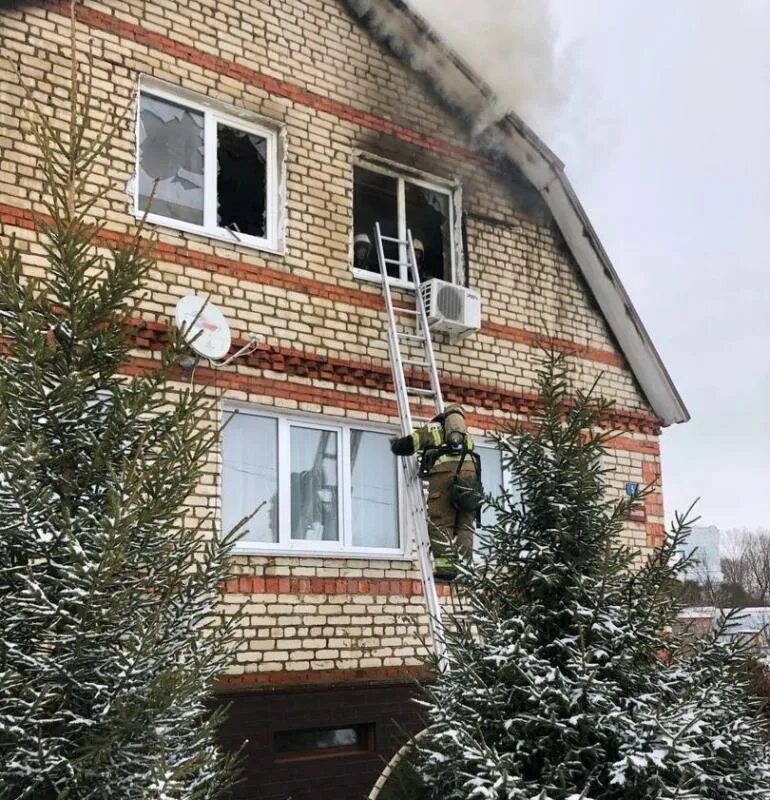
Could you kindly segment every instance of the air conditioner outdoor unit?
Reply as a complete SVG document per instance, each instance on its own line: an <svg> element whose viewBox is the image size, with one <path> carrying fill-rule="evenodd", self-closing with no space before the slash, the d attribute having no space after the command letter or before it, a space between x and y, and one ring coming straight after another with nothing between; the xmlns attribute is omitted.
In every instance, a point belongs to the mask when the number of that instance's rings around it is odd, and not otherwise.
<svg viewBox="0 0 770 800"><path fill-rule="evenodd" d="M481 302L479 293L471 289L437 279L430 279L420 284L430 329L436 332L446 332L454 339L462 339L481 327Z"/></svg>

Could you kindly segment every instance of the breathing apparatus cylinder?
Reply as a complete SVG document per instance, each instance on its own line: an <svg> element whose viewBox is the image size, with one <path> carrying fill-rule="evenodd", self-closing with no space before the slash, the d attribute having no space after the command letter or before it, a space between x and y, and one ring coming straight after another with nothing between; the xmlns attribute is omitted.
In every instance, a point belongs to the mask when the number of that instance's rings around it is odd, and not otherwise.
<svg viewBox="0 0 770 800"><path fill-rule="evenodd" d="M457 405L451 405L444 411L444 425L445 441L452 446L458 446L464 444L466 437L467 431L464 418L464 413L461 407Z"/></svg>

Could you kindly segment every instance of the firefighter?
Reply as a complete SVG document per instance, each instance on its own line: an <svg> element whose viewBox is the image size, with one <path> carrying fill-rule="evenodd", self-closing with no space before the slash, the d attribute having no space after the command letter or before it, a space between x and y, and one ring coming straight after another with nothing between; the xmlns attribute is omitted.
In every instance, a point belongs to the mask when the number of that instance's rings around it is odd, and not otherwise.
<svg viewBox="0 0 770 800"><path fill-rule="evenodd" d="M371 241L369 237L366 233L359 233L354 238L354 266L359 269L368 269L368 263L371 250Z"/></svg>
<svg viewBox="0 0 770 800"><path fill-rule="evenodd" d="M428 506L429 530L437 577L452 578L457 571L449 552L448 541L454 540L455 548L467 560L472 556L474 528L483 497L479 458L474 449L473 439L466 431L463 408L454 404L447 407L444 413L433 418L430 423L404 437L391 439L391 450L395 455L405 457L421 452L420 475L428 478L429 486Z"/></svg>

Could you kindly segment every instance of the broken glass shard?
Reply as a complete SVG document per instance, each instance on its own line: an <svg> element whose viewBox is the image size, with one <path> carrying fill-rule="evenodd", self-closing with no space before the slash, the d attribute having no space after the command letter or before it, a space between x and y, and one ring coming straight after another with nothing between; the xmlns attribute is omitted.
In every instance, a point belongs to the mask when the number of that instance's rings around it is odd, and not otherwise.
<svg viewBox="0 0 770 800"><path fill-rule="evenodd" d="M195 111L176 103L142 93L140 101L139 192L139 210L145 212L152 196L151 213L198 225L203 225L204 116L201 112Z"/></svg>

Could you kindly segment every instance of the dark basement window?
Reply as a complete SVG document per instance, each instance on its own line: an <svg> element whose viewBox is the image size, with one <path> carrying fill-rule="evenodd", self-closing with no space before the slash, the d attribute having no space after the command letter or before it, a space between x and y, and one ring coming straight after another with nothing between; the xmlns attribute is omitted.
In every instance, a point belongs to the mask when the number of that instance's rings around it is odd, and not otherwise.
<svg viewBox="0 0 770 800"><path fill-rule="evenodd" d="M361 275L368 272L380 275L375 242L375 223L379 222L383 235L404 239L407 229L411 230L418 259L420 258L418 242L422 244L424 256L420 271L421 279L437 278L452 282L454 278L454 206L451 190L441 185L402 176L388 170L355 165L353 195L354 249L354 269ZM412 282L412 277L404 267L388 265L388 277L401 282ZM398 258L397 246L392 243L385 243L384 250L386 258ZM360 240L368 236L369 248Z"/></svg>
<svg viewBox="0 0 770 800"><path fill-rule="evenodd" d="M374 747L374 723L363 723L354 725L274 732L273 749L276 760L305 759L373 751Z"/></svg>

